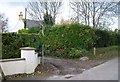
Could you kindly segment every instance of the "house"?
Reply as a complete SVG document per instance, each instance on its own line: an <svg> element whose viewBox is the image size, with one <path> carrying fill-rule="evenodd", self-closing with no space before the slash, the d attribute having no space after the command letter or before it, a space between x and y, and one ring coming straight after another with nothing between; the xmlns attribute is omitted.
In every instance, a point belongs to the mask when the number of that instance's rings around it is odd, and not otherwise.
<svg viewBox="0 0 120 82"><path fill-rule="evenodd" d="M18 32L20 29L24 29L25 25L24 27L25 23L24 25L25 19L23 17L22 11L21 13L20 11L19 18L19 19L14 29L14 32ZM26 19L26 28L30 28L36 26L42 26L43 25L43 21L38 21L34 20Z"/></svg>
<svg viewBox="0 0 120 82"><path fill-rule="evenodd" d="M62 18L61 21L56 23L56 25L63 24L70 24L75 22L75 20L76 19L72 18L65 20Z"/></svg>

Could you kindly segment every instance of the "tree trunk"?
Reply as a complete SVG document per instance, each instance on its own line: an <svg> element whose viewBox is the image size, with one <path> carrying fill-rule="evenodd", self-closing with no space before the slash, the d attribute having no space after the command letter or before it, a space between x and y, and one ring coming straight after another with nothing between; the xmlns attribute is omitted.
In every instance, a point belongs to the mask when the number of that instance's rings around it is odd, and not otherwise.
<svg viewBox="0 0 120 82"><path fill-rule="evenodd" d="M79 24L79 7L77 3L77 21Z"/></svg>
<svg viewBox="0 0 120 82"><path fill-rule="evenodd" d="M118 27L120 27L120 0L118 3Z"/></svg>
<svg viewBox="0 0 120 82"><path fill-rule="evenodd" d="M55 24L55 15L54 13L53 20L53 24Z"/></svg>
<svg viewBox="0 0 120 82"><path fill-rule="evenodd" d="M90 3L88 1L88 5L87 9L88 9L87 13L88 17L87 15L88 25L90 25L90 16L89 11L90 13L89 6L90 8Z"/></svg>
<svg viewBox="0 0 120 82"><path fill-rule="evenodd" d="M95 25L95 2L93 2L93 28L97 27Z"/></svg>

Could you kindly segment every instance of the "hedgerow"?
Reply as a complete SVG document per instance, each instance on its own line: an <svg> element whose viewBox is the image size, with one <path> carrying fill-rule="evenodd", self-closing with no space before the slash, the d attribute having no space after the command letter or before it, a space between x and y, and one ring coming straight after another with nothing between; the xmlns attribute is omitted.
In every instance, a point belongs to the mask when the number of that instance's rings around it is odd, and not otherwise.
<svg viewBox="0 0 120 82"><path fill-rule="evenodd" d="M38 36L35 35L33 34L24 34L10 33L3 33L2 36L2 58L5 58L3 59L8 58L19 58L20 56L20 48L23 47L29 47L27 46L32 47L36 47L37 49L38 45L37 47L38 42L35 42L35 36L36 36L36 40L38 38L39 40Z"/></svg>
<svg viewBox="0 0 120 82"><path fill-rule="evenodd" d="M118 45L120 44L119 42L120 34L118 30L118 32L110 31L106 30L94 29L86 25L84 25L76 23L71 23L73 24L66 24L50 26L46 26L45 29L45 35L43 38L41 33L41 29L40 27L36 27L30 28L26 30L27 29L20 30L18 34L16 33L3 33L2 36L2 58L13 58L20 57L20 52L19 48L24 47L35 47L40 53L42 44L43 42L45 46L45 55L48 56L52 56L64 58L78 58L86 55L90 49L91 50L94 47L106 47L114 45Z"/></svg>
<svg viewBox="0 0 120 82"><path fill-rule="evenodd" d="M77 58L81 56L82 56L83 49L89 50L90 49L93 47L93 38L92 36L94 32L90 27L85 25L81 25L77 23L73 23L75 24L71 24L57 25L55 26L51 29L45 31L45 42L44 40L45 47L47 52L47 49L49 53L46 54L53 55L55 54L55 56L67 58Z"/></svg>

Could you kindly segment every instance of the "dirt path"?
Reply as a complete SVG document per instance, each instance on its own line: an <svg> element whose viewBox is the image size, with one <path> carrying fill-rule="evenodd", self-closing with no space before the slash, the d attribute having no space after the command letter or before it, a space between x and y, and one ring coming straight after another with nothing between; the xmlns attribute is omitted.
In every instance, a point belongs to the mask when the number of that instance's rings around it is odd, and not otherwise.
<svg viewBox="0 0 120 82"><path fill-rule="evenodd" d="M116 58L111 60L110 60L100 65L87 70L80 74L73 74L63 75L59 75L53 76L48 78L47 80L118 80L118 58Z"/></svg>
<svg viewBox="0 0 120 82"><path fill-rule="evenodd" d="M64 60L49 58L48 59L47 57L46 62L48 62L54 66L59 70L59 73L57 74L61 75L72 74L77 74L81 73L86 70L98 65L104 63L105 61L91 60L83 61L75 60L71 61L73 60Z"/></svg>
<svg viewBox="0 0 120 82"><path fill-rule="evenodd" d="M33 79L37 80L35 79L42 80L48 78L50 76L56 75L60 75L75 74L79 74L83 72L84 71L96 66L105 62L106 61L94 60L81 61L77 60L64 60L52 58L45 58L45 64L43 67L42 65L38 65L34 73L30 74L19 74L5 77L9 80L31 80Z"/></svg>

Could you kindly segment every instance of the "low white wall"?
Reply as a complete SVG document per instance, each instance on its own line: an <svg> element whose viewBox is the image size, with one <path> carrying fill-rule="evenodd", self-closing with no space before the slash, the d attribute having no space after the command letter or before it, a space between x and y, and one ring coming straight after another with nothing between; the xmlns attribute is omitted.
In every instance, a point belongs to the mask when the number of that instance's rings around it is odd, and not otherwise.
<svg viewBox="0 0 120 82"><path fill-rule="evenodd" d="M0 60L0 62L1 68L2 68L5 75L10 75L22 73L29 73L27 74L32 73L36 70L35 69L38 65L39 63L40 65L40 57L37 56L39 55L35 52L35 48L27 47L23 47L25 48L20 48L21 50L21 58L8 59L4 59Z"/></svg>
<svg viewBox="0 0 120 82"><path fill-rule="evenodd" d="M5 75L10 75L14 74L25 73L25 59L23 58L16 58L14 59L4 59L0 61L0 64L3 71Z"/></svg>
<svg viewBox="0 0 120 82"><path fill-rule="evenodd" d="M21 58L25 58L26 60L25 64L26 62L26 73L33 73L38 64L38 54L35 53L35 48L25 47L23 48L21 48Z"/></svg>

